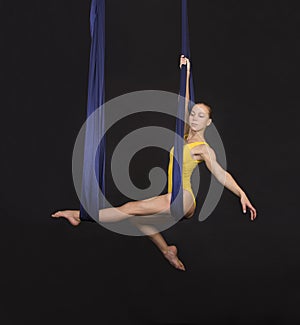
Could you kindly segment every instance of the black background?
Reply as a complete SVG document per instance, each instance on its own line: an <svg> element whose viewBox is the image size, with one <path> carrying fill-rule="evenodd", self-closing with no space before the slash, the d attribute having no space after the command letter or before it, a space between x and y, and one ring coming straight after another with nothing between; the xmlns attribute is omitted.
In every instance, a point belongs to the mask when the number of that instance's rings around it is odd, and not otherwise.
<svg viewBox="0 0 300 325"><path fill-rule="evenodd" d="M43 1L1 1L2 47L1 53L2 105L1 213L2 265L2 324L66 324L76 323L96 324L296 324L300 323L299 302L299 254L300 246L297 196L298 192L297 160L299 103L299 10L296 1L249 1L189 0L190 38L196 97L211 104L214 112L214 122L220 133L226 150L229 171L245 190L258 211L257 221L253 222L242 213L238 198L226 190L215 210L205 222L198 222L197 218L177 224L163 233L168 243L176 244L187 271L181 272L172 268L147 238L118 235L92 223L85 223L74 229L64 220L54 220L49 217L56 210L80 208L73 185L71 163L73 146L79 129L85 120L90 39L89 28L90 1L61 0ZM106 100L135 90L156 89L177 92L179 85L178 59L180 54L180 0L107 0L107 23ZM116 205L126 202L125 198L110 192ZM110 144L114 144L120 135L117 129L109 135ZM147 170L136 171L146 178ZM167 169L167 154L163 161Z"/></svg>

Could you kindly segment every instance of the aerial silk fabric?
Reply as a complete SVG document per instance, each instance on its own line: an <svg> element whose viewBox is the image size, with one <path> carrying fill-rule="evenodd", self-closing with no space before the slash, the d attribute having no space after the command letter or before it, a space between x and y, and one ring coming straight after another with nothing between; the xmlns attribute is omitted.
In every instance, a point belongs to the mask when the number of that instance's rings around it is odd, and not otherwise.
<svg viewBox="0 0 300 325"><path fill-rule="evenodd" d="M88 84L87 116L84 147L82 180L80 204L80 219L87 221L94 221L94 216L98 216L99 210L105 208L105 140L104 117L105 85L104 81L105 45L105 0L92 0L90 11L90 25L91 41ZM100 190L104 194L99 196ZM94 118L89 118L92 113ZM97 182L93 181L96 176ZM87 207L88 212L84 207Z"/></svg>
<svg viewBox="0 0 300 325"><path fill-rule="evenodd" d="M87 221L95 221L90 215L97 216L99 210L105 208L105 155L104 112L105 91L104 74L105 52L105 0L92 0L91 4L90 17L91 44L89 70L87 112L87 116L84 151L80 211L80 219ZM176 122L176 134L174 144L174 152L172 178L171 213L178 221L183 215L183 200L182 177L183 154L184 138L184 129L186 85L186 65L181 68L178 110ZM182 53L190 59L190 55L188 23L187 0L182 0ZM194 93L192 71L190 73L190 100L194 103ZM99 201L99 188L103 194ZM92 180L95 176L99 186ZM92 114L96 117L92 119L87 118ZM93 149L99 145L98 149L95 154ZM88 213L84 207L88 208Z"/></svg>
<svg viewBox="0 0 300 325"><path fill-rule="evenodd" d="M183 64L180 74L180 84L178 108L176 123L176 133L174 143L173 169L172 172L172 185L171 206L170 208L172 216L178 221L184 216L183 205L183 196L182 177L183 157L184 135L185 106L186 88L186 66ZM182 0L182 33L181 37L182 43L182 54L188 58L191 59L190 52L188 20L187 0ZM190 112L190 104L194 102L194 91L192 71L190 71L189 90L190 88L190 100L188 108Z"/></svg>

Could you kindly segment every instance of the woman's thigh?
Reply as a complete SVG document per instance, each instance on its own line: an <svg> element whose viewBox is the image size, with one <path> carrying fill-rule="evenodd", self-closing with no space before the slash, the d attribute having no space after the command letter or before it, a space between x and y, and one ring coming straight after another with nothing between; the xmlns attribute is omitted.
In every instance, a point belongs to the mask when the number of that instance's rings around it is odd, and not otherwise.
<svg viewBox="0 0 300 325"><path fill-rule="evenodd" d="M169 193L162 195L143 200L130 202L127 203L123 206L118 209L122 209L124 213L131 214L139 216L147 215L160 214L170 214L170 207L171 195L172 194Z"/></svg>
<svg viewBox="0 0 300 325"><path fill-rule="evenodd" d="M163 195L158 196L147 199L137 201L129 202L119 208L122 212L138 216L152 215L155 214L170 214L171 192ZM183 200L184 216L188 218L193 215L195 209L194 204L193 196L187 191L183 189Z"/></svg>

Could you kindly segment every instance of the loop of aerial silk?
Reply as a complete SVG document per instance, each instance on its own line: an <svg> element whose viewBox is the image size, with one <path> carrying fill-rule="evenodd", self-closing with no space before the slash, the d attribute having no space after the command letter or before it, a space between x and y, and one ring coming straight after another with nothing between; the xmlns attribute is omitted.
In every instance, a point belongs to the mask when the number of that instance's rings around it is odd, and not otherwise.
<svg viewBox="0 0 300 325"><path fill-rule="evenodd" d="M105 144L104 111L105 89L104 75L105 51L105 0L92 0L90 14L90 23L91 41L88 85L87 118L85 135L82 182L81 188L80 209L80 220L95 221L92 217L98 216L98 212L105 207ZM180 85L178 109L176 124L176 134L174 144L174 154L173 159L172 182L171 214L176 219L183 217L182 165L183 161L184 131L186 79L186 66L183 65L180 74ZM187 0L182 0L182 54L190 59L190 53L188 29L188 23ZM192 73L190 71L190 102L194 102L194 93ZM98 184L91 180L96 176ZM103 192L99 201L99 190ZM88 119L91 114L95 115L93 119ZM95 147L99 149L94 153Z"/></svg>

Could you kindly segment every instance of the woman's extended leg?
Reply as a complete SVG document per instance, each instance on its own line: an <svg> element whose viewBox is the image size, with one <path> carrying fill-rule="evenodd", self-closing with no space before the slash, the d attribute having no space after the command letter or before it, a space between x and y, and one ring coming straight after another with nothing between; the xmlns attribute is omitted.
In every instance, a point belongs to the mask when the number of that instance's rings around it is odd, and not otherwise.
<svg viewBox="0 0 300 325"><path fill-rule="evenodd" d="M170 201L171 197L170 193L158 196L148 199L137 201L128 202L123 205L119 207L106 208L99 211L99 222L116 222L124 220L134 216L145 216L157 214L170 214ZM69 220L70 224L77 225L80 223L79 214L79 210L66 210L64 211L59 211L53 214L52 213L52 217L63 217Z"/></svg>
<svg viewBox="0 0 300 325"><path fill-rule="evenodd" d="M144 216L146 217L150 215L160 214L166 214L170 215L171 192L163 195L153 197L148 199L128 202L119 207L115 207L107 208L99 210L99 222L116 222L124 220L134 216ZM64 211L59 211L53 214L52 213L52 217L63 217L68 219L70 223L74 225L78 225L80 223L79 212L78 210L66 210ZM191 194L188 191L184 190L184 207L185 215L191 216L194 210L193 201Z"/></svg>

